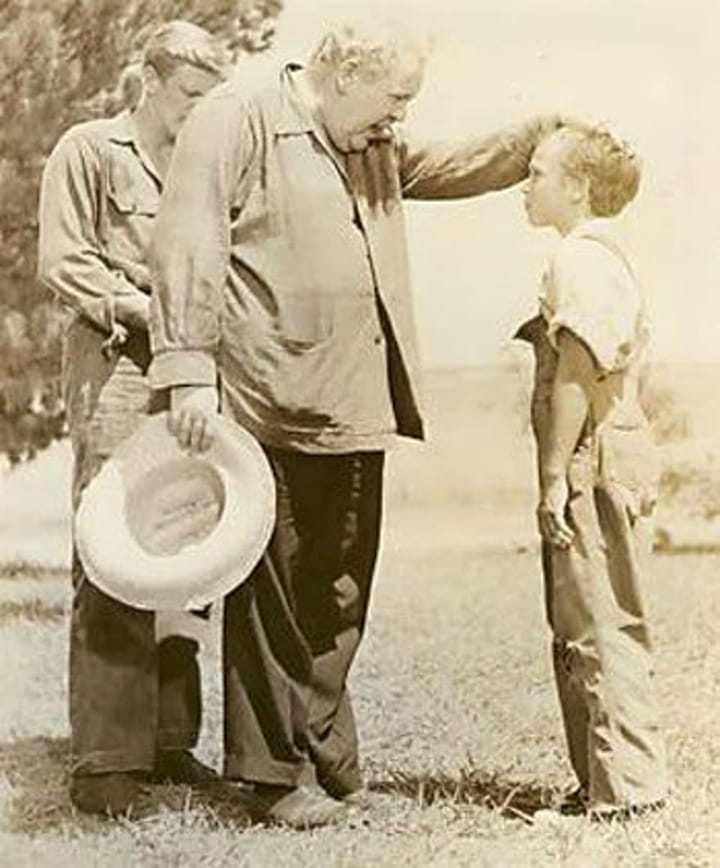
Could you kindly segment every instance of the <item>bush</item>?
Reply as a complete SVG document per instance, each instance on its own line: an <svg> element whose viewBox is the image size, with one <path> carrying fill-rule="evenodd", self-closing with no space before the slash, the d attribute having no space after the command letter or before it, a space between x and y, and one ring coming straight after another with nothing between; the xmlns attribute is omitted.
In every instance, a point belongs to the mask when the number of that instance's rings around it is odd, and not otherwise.
<svg viewBox="0 0 720 868"><path fill-rule="evenodd" d="M641 402L651 424L657 444L662 444L685 439L689 433L689 421L687 412L681 407L678 397L673 389L663 383L658 377L648 373L642 380L641 391Z"/></svg>
<svg viewBox="0 0 720 868"><path fill-rule="evenodd" d="M59 357L62 314L50 304L47 292L36 284L37 204L40 178L45 159L62 132L76 122L118 111L126 94L120 84L124 69L135 60L150 30L163 20L182 18L200 24L222 39L233 57L267 49L274 33L273 24L282 7L282 0L66 0L5 0L0 6L0 107L5 123L0 126L0 281L3 302L0 311L0 449L13 463L32 456L64 431L59 390Z"/></svg>

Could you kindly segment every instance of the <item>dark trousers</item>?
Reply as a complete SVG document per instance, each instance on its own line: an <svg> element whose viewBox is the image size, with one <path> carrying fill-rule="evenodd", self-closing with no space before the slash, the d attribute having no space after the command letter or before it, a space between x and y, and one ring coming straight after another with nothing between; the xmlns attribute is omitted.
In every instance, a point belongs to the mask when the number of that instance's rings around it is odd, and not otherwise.
<svg viewBox="0 0 720 868"><path fill-rule="evenodd" d="M337 797L361 787L356 727L346 681L364 629L379 541L382 500L383 452L370 452L339 455L313 455L266 448L277 485L277 519L275 531L263 559L248 580L226 599L224 621L225 739L227 778L288 785L298 785L312 765L319 783Z"/></svg>
<svg viewBox="0 0 720 868"><path fill-rule="evenodd" d="M74 592L71 620L69 694L73 774L84 774L152 769L158 748L189 748L195 745L199 732L201 709L200 681L196 641L175 635L156 643L154 612L137 610L103 593L89 581L76 555L71 566ZM67 347L75 366L70 368L67 391L74 455L73 482L73 505L77 508L83 491L118 444L131 434L146 414L156 409L142 369L124 356L111 371L98 352L94 356L75 331L75 339Z"/></svg>
<svg viewBox="0 0 720 868"><path fill-rule="evenodd" d="M170 636L157 643L155 638L154 613L132 608L103 593L87 579L76 556L73 565L74 594L71 622L70 663L70 715L74 774L83 774L152 769L159 748L191 748L196 744L199 732L201 701L197 641L185 637Z"/></svg>
<svg viewBox="0 0 720 868"><path fill-rule="evenodd" d="M642 567L649 536L642 524L648 520L631 517L619 487L594 487L588 473L589 484L573 487L566 515L576 537L568 550L543 545L543 560L548 618L553 632L553 664L571 763L581 785L587 790L590 806L598 810L649 804L666 798L668 789L666 757L653 676L652 651L642 593Z"/></svg>

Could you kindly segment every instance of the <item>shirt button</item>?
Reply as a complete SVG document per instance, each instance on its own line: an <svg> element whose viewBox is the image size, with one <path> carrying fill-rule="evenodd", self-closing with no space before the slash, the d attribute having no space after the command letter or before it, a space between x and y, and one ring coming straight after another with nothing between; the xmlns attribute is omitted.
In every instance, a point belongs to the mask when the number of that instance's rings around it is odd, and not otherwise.
<svg viewBox="0 0 720 868"><path fill-rule="evenodd" d="M374 342L376 346L380 346L383 344L384 340L382 335L376 335L374 338Z"/></svg>

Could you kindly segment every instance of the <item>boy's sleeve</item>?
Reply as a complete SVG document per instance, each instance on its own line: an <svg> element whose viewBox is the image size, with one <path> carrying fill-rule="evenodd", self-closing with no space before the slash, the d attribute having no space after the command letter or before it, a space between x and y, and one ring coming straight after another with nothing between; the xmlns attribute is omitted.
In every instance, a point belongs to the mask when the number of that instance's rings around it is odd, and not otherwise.
<svg viewBox="0 0 720 868"><path fill-rule="evenodd" d="M591 353L601 374L623 369L636 347L637 318L639 313L639 293L634 280L618 256L592 239L566 239L552 264L553 306L548 323L548 339L557 348L557 334L564 328L581 340Z"/></svg>

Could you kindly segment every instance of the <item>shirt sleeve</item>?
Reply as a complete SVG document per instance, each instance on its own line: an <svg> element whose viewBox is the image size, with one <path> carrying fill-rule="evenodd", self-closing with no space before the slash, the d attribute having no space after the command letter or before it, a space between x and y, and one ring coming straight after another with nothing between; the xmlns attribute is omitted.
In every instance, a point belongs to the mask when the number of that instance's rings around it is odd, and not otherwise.
<svg viewBox="0 0 720 868"><path fill-rule="evenodd" d="M406 141L400 144L400 169L402 193L405 198L428 199L441 199L470 197L512 186L527 177L532 154L539 141L559 126L559 121L553 116L533 118L524 124L491 135L472 138L460 143L431 143L419 145Z"/></svg>
<svg viewBox="0 0 720 868"><path fill-rule="evenodd" d="M637 328L640 311L640 298L638 286L626 266L617 255L597 241L579 238L565 239L551 266L552 297L547 308L549 341L557 348L557 335L561 329L566 329L583 342L591 353L599 369L605 373L624 369L637 347L638 337Z"/></svg>
<svg viewBox="0 0 720 868"><path fill-rule="evenodd" d="M230 223L235 191L243 174L250 170L255 149L251 110L230 93L212 93L195 108L183 126L175 147L154 229L150 256L153 284L150 318L150 331L153 360L149 373L152 387L163 388L178 385L214 385L216 381L216 354L220 336L220 314L230 252Z"/></svg>
<svg viewBox="0 0 720 868"><path fill-rule="evenodd" d="M113 331L115 300L120 295L143 294L121 271L110 266L104 257L98 231L102 175L101 160L97 144L72 129L60 140L48 159L44 169L41 183L39 217L38 278L65 304L107 332Z"/></svg>

